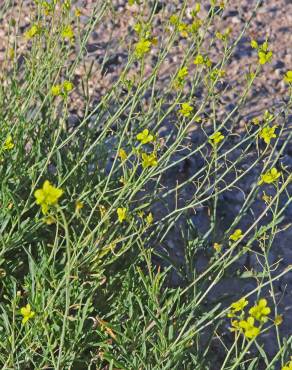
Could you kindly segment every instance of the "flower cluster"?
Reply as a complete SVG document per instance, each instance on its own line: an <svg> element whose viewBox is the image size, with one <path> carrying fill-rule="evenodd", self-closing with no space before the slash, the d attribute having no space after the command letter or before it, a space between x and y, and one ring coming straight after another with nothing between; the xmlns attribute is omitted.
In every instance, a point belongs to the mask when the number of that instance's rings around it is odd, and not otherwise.
<svg viewBox="0 0 292 370"><path fill-rule="evenodd" d="M74 39L74 34L73 29L71 25L67 25L64 27L63 28L61 32L61 36L64 40L73 41Z"/></svg>
<svg viewBox="0 0 292 370"><path fill-rule="evenodd" d="M192 19L192 23L190 24L185 23L181 21L179 17L176 15L172 15L169 20L171 25L175 27L175 29L179 32L181 37L186 38L190 35L192 35L196 34L202 25L202 21L198 16L199 11L200 13L200 4L196 4L194 9L191 12Z"/></svg>
<svg viewBox="0 0 292 370"><path fill-rule="evenodd" d="M185 66L185 67L180 68L175 79L174 86L177 88L183 87L185 83L185 79L188 75L188 67Z"/></svg>
<svg viewBox="0 0 292 370"><path fill-rule="evenodd" d="M268 320L268 316L271 311L267 304L267 299L260 299L257 304L250 308L248 312L248 316L246 318L244 310L249 302L245 298L241 298L241 299L231 304L230 309L227 315L231 319L231 326L230 330L233 331L242 333L247 339L253 339L257 337L260 333L263 325Z"/></svg>
<svg viewBox="0 0 292 370"><path fill-rule="evenodd" d="M73 83L67 80L66 80L61 84L59 84L52 86L51 90L51 94L54 96L58 96L67 97L69 93L73 90L74 86Z"/></svg>
<svg viewBox="0 0 292 370"><path fill-rule="evenodd" d="M262 65L267 63L271 61L273 54L268 48L268 41L266 41L261 45L260 46L256 40L252 40L251 43L251 47L258 50L258 63Z"/></svg>
<svg viewBox="0 0 292 370"><path fill-rule="evenodd" d="M134 53L136 57L136 58L141 59L143 58L145 54L146 54L150 51L151 45L152 44L151 41L143 38L139 40L135 46L135 50Z"/></svg>
<svg viewBox="0 0 292 370"><path fill-rule="evenodd" d="M41 25L39 23L35 23L37 24L34 24L26 31L24 35L27 40L29 40L33 38L41 33L42 29Z"/></svg>
<svg viewBox="0 0 292 370"><path fill-rule="evenodd" d="M211 72L210 77L210 78L212 81L216 81L216 80L224 77L225 75L225 71L221 69L214 68Z"/></svg>
<svg viewBox="0 0 292 370"><path fill-rule="evenodd" d="M217 39L224 41L227 41L231 33L231 28L229 27L227 27L223 33L222 33L218 31L217 31L215 35Z"/></svg>
<svg viewBox="0 0 292 370"><path fill-rule="evenodd" d="M3 150L10 150L14 148L14 143L11 135L8 135L5 141L3 146Z"/></svg>
<svg viewBox="0 0 292 370"><path fill-rule="evenodd" d="M202 54L198 54L195 58L193 62L193 64L198 65L203 65L207 67L211 67L212 65L212 63L209 57L207 56L203 56Z"/></svg>

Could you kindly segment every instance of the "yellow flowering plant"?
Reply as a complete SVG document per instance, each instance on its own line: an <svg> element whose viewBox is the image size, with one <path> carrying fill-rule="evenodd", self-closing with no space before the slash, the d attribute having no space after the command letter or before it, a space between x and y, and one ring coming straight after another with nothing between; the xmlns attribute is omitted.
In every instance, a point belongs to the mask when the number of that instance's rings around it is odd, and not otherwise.
<svg viewBox="0 0 292 370"><path fill-rule="evenodd" d="M122 148L120 148L118 152L118 155L121 160L124 161L128 158L126 151Z"/></svg>
<svg viewBox="0 0 292 370"><path fill-rule="evenodd" d="M153 142L154 138L155 137L151 134L150 133L148 129L145 129L136 136L137 140L141 142L141 144L147 144Z"/></svg>
<svg viewBox="0 0 292 370"><path fill-rule="evenodd" d="M245 317L246 314L245 309L249 302L244 298L242 298L237 301L231 304L230 309L227 316L233 319L231 321L231 326L230 330L237 332L242 333L246 339L251 340L255 339L261 332L263 326L267 321L269 315L271 311L267 304L267 300L263 298L258 301L255 305L248 310L248 315L249 316Z"/></svg>
<svg viewBox="0 0 292 370"><path fill-rule="evenodd" d="M279 171L274 167L270 170L269 170L265 173L261 175L261 178L259 182L258 181L258 185L267 184L269 184L277 182L277 181L281 175L281 172Z"/></svg>
<svg viewBox="0 0 292 370"><path fill-rule="evenodd" d="M3 150L7 150L6 151L13 149L15 145L14 144L13 140L12 135L8 135L5 141L3 146Z"/></svg>
<svg viewBox="0 0 292 370"><path fill-rule="evenodd" d="M271 45L255 39L246 49L246 35L261 35L250 28L260 3L255 0L243 25L235 23L244 12L241 4L236 5L237 16L230 1L213 0L188 2L142 1L5 0L0 9L1 34L0 63L0 182L0 283L1 287L0 342L0 368L55 369L69 368L164 369L199 369L249 367L255 370L269 361L264 338L277 345L272 365L276 368L288 367L289 353L284 335L289 328L288 295L283 293L280 297L278 286L288 286L287 233L290 189L289 178L291 67L284 37L280 49L275 46L275 58L287 64L281 73L277 65L261 67L273 60ZM288 7L275 10L284 24ZM274 46L279 41L271 26L270 31ZM215 357L212 343L221 342ZM277 185L259 188L256 183ZM268 10L265 1L260 11ZM227 27L234 23L233 33ZM266 300L261 292L269 292Z"/></svg>
<svg viewBox="0 0 292 370"><path fill-rule="evenodd" d="M249 339L253 339L257 337L260 333L260 328L255 325L255 319L251 316L244 320L239 321L239 328L243 329L243 333L246 338Z"/></svg>
<svg viewBox="0 0 292 370"><path fill-rule="evenodd" d="M292 358L291 361L289 361L286 365L282 367L282 370L292 370Z"/></svg>
<svg viewBox="0 0 292 370"><path fill-rule="evenodd" d="M57 205L60 197L63 195L63 190L54 186L47 180L46 180L43 185L41 189L35 190L34 195L36 199L36 204L40 206L43 214L47 214L49 209L50 208Z"/></svg>
<svg viewBox="0 0 292 370"><path fill-rule="evenodd" d="M145 55L146 54L150 52L151 46L151 41L143 38L139 40L135 46L134 54L138 59L142 59Z"/></svg>
<svg viewBox="0 0 292 370"><path fill-rule="evenodd" d="M242 235L242 230L240 229L236 229L229 237L229 239L236 242L237 241L242 238L243 234Z"/></svg>
<svg viewBox="0 0 292 370"><path fill-rule="evenodd" d="M66 25L61 31L61 37L65 40L72 42L74 41L74 33L73 29L71 25Z"/></svg>
<svg viewBox="0 0 292 370"><path fill-rule="evenodd" d="M42 28L40 24L38 23L34 24L24 33L26 39L29 40L35 37L36 36L41 34L42 30Z"/></svg>
<svg viewBox="0 0 292 370"><path fill-rule="evenodd" d="M258 303L249 310L249 312L250 316L257 320L257 321L266 322L268 318L267 317L270 313L271 311L269 307L267 305L267 300L265 299L260 299Z"/></svg>
<svg viewBox="0 0 292 370"><path fill-rule="evenodd" d="M23 316L22 321L23 326L25 324L31 319L35 316L35 312L33 311L32 310L30 304L27 304L27 305L21 308L20 311L21 315Z"/></svg>
<svg viewBox="0 0 292 370"><path fill-rule="evenodd" d="M74 89L74 86L72 82L67 80L66 80L61 84L57 84L52 86L51 91L52 96L57 97L57 96L61 96L64 98L66 98L70 92Z"/></svg>
<svg viewBox="0 0 292 370"><path fill-rule="evenodd" d="M259 136L259 137L263 139L266 144L269 145L272 139L277 137L275 133L276 128L279 126L275 125L271 127L265 127L260 131Z"/></svg>
<svg viewBox="0 0 292 370"><path fill-rule="evenodd" d="M289 83L287 84L292 84L292 70L288 70L285 75L284 78L284 82Z"/></svg>
<svg viewBox="0 0 292 370"><path fill-rule="evenodd" d="M188 75L188 67L185 66L180 69L179 70L175 79L175 87L179 88L184 86L185 82L185 79Z"/></svg>
<svg viewBox="0 0 292 370"><path fill-rule="evenodd" d="M209 143L210 143L214 146L216 146L223 140L225 136L219 131L216 132L209 137Z"/></svg>
<svg viewBox="0 0 292 370"><path fill-rule="evenodd" d="M230 307L230 310L228 314L228 317L233 317L239 312L243 311L246 306L247 306L249 302L244 298L242 298L237 301L232 303Z"/></svg>
<svg viewBox="0 0 292 370"><path fill-rule="evenodd" d="M260 65L263 65L270 62L272 58L273 54L273 52L269 50L268 49L268 42L266 41L260 46L258 46L258 61Z"/></svg>
<svg viewBox="0 0 292 370"><path fill-rule="evenodd" d="M222 244L220 244L216 242L213 244L214 251L215 250L217 253L221 252L222 248Z"/></svg>
<svg viewBox="0 0 292 370"><path fill-rule="evenodd" d="M117 210L117 214L119 222L122 223L126 220L127 216L128 213L127 208L123 207L122 208L118 208Z"/></svg>
<svg viewBox="0 0 292 370"><path fill-rule="evenodd" d="M156 167L158 164L156 153L153 152L149 154L145 153L142 153L142 166L144 169L150 167Z"/></svg>
<svg viewBox="0 0 292 370"><path fill-rule="evenodd" d="M193 107L188 103L186 102L181 104L181 107L178 112L185 117L189 117L191 114L193 110Z"/></svg>

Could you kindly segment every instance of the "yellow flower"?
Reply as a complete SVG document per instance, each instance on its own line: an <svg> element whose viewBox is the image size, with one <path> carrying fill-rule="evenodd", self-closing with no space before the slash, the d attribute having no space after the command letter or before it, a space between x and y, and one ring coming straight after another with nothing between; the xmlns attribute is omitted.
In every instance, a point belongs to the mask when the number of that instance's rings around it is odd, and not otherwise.
<svg viewBox="0 0 292 370"><path fill-rule="evenodd" d="M244 298L242 298L237 301L231 304L231 308L233 312L236 312L241 311L248 305L248 301Z"/></svg>
<svg viewBox="0 0 292 370"><path fill-rule="evenodd" d="M222 33L218 31L215 34L216 38L220 39L218 40L226 41L230 35L231 33L231 28L229 27L227 27L224 32L225 33Z"/></svg>
<svg viewBox="0 0 292 370"><path fill-rule="evenodd" d="M57 205L59 199L62 195L64 190L54 187L47 179L44 183L42 188L35 191L34 195L36 199L36 204L40 205L42 210L42 214L47 214L49 207Z"/></svg>
<svg viewBox="0 0 292 370"><path fill-rule="evenodd" d="M274 127L265 127L260 131L259 136L261 138L265 141L266 144L270 144L271 139L276 137L275 131L277 127L277 125L272 126Z"/></svg>
<svg viewBox="0 0 292 370"><path fill-rule="evenodd" d="M51 225L55 223L56 223L55 217L54 219L52 216L47 216L43 218L43 222L47 224L47 225Z"/></svg>
<svg viewBox="0 0 292 370"><path fill-rule="evenodd" d="M252 48L257 49L258 49L258 44L256 40L251 40L251 43L250 44Z"/></svg>
<svg viewBox="0 0 292 370"><path fill-rule="evenodd" d="M258 51L259 64L263 64L262 65L267 63L271 61L273 55L272 51L265 51L262 50Z"/></svg>
<svg viewBox="0 0 292 370"><path fill-rule="evenodd" d="M267 122L271 121L273 119L274 115L272 114L267 110L264 112L263 119L266 123Z"/></svg>
<svg viewBox="0 0 292 370"><path fill-rule="evenodd" d="M264 191L263 193L262 199L266 204L270 204L273 198L274 197L267 195Z"/></svg>
<svg viewBox="0 0 292 370"><path fill-rule="evenodd" d="M274 323L277 327L278 326L282 324L283 320L283 316L281 315L277 315L275 318Z"/></svg>
<svg viewBox="0 0 292 370"><path fill-rule="evenodd" d="M229 239L233 241L237 241L238 240L241 238L242 238L242 230L240 229L236 229L233 234L230 235Z"/></svg>
<svg viewBox="0 0 292 370"><path fill-rule="evenodd" d="M179 113L186 117L190 116L191 112L193 111L193 107L192 107L187 103L182 103L181 106L181 110L180 108Z"/></svg>
<svg viewBox="0 0 292 370"><path fill-rule="evenodd" d="M232 320L231 322L231 326L232 326L229 330L232 332L241 330L241 327L239 325L239 321L237 320Z"/></svg>
<svg viewBox="0 0 292 370"><path fill-rule="evenodd" d="M148 225L152 224L154 219L153 220L153 216L151 212L146 216L146 221Z"/></svg>
<svg viewBox="0 0 292 370"><path fill-rule="evenodd" d="M291 85L292 81L292 70L288 70L290 71L287 71L284 77L284 81L287 83L290 83Z"/></svg>
<svg viewBox="0 0 292 370"><path fill-rule="evenodd" d="M200 3L196 3L195 5L195 9L194 10L195 14L199 13L201 8L201 4Z"/></svg>
<svg viewBox="0 0 292 370"><path fill-rule="evenodd" d="M31 308L30 304L25 305L27 306L21 308L20 311L21 315L23 316L22 323L23 324L25 324L27 321L35 316L35 312L31 310Z"/></svg>
<svg viewBox="0 0 292 370"><path fill-rule="evenodd" d="M188 32L192 33L193 34L197 33L197 32L202 25L203 23L201 19L198 18L194 20L192 24L188 25Z"/></svg>
<svg viewBox="0 0 292 370"><path fill-rule="evenodd" d="M13 149L14 145L13 140L11 135L8 135L8 136L5 141L3 146L3 150L9 150Z"/></svg>
<svg viewBox="0 0 292 370"><path fill-rule="evenodd" d="M69 25L65 26L62 30L61 35L63 39L73 40L74 38L74 33L71 25Z"/></svg>
<svg viewBox="0 0 292 370"><path fill-rule="evenodd" d="M253 306L249 311L249 314L255 319L262 322L266 322L267 321L267 317L270 313L271 311L269 307L267 307L267 300L265 299L260 299L257 305Z"/></svg>
<svg viewBox="0 0 292 370"><path fill-rule="evenodd" d="M76 17L80 17L81 16L81 12L79 8L76 8L74 12L74 13Z"/></svg>
<svg viewBox="0 0 292 370"><path fill-rule="evenodd" d="M282 370L292 370L292 360L283 367L282 366Z"/></svg>
<svg viewBox="0 0 292 370"><path fill-rule="evenodd" d="M239 326L244 332L244 336L248 339L252 339L256 337L260 334L260 328L255 326L254 323L255 321L253 317L248 317L247 320L242 320L239 322Z"/></svg>
<svg viewBox="0 0 292 370"><path fill-rule="evenodd" d="M276 168L275 167L270 170L266 172L267 173L261 175L261 179L258 183L258 185L262 185L263 183L270 184L277 181L277 179L281 176L281 172L278 172Z"/></svg>
<svg viewBox="0 0 292 370"><path fill-rule="evenodd" d="M259 118L255 117L257 118L253 118L251 122L255 125L259 125L260 123L260 122Z"/></svg>
<svg viewBox="0 0 292 370"><path fill-rule="evenodd" d="M158 162L157 161L157 157L155 153L152 153L148 155L147 153L142 153L142 167L144 168L153 167L157 166Z"/></svg>
<svg viewBox="0 0 292 370"><path fill-rule="evenodd" d="M215 251L219 253L220 252L222 248L222 244L217 243L215 242L213 246L213 247L215 250Z"/></svg>
<svg viewBox="0 0 292 370"><path fill-rule="evenodd" d="M182 67L178 72L175 80L174 83L175 88L179 88L184 86L185 82L185 77L188 76L188 68L186 67Z"/></svg>
<svg viewBox="0 0 292 370"><path fill-rule="evenodd" d="M193 63L196 65L200 65L204 64L204 57L200 54L198 54L195 58Z"/></svg>
<svg viewBox="0 0 292 370"><path fill-rule="evenodd" d="M118 155L121 160L124 161L127 159L127 155L126 151L122 148L120 148L118 152Z"/></svg>
<svg viewBox="0 0 292 370"><path fill-rule="evenodd" d="M32 38L38 34L39 34L41 29L40 28L37 24L33 25L30 29L25 32L25 38L28 40Z"/></svg>
<svg viewBox="0 0 292 370"><path fill-rule="evenodd" d="M143 58L145 54L149 52L150 50L151 45L151 41L141 38L143 39L139 40L135 47L135 51L134 52L136 57L139 58Z"/></svg>
<svg viewBox="0 0 292 370"><path fill-rule="evenodd" d="M218 78L221 78L225 76L225 72L224 70L215 68L216 69L213 69L210 75L210 79L213 81L214 81Z"/></svg>
<svg viewBox="0 0 292 370"><path fill-rule="evenodd" d="M212 145L216 145L220 143L224 138L224 135L219 131L210 136L209 141Z"/></svg>
<svg viewBox="0 0 292 370"><path fill-rule="evenodd" d="M186 38L188 37L188 25L184 23L180 23L178 26L178 30L180 33L181 37Z"/></svg>
<svg viewBox="0 0 292 370"><path fill-rule="evenodd" d="M51 92L53 96L57 96L61 95L62 89L61 85L54 85L53 87L52 85Z"/></svg>
<svg viewBox="0 0 292 370"><path fill-rule="evenodd" d="M186 67L181 68L178 72L177 77L179 80L183 80L187 75L188 77L188 68Z"/></svg>
<svg viewBox="0 0 292 370"><path fill-rule="evenodd" d="M121 224L124 220L126 220L127 214L127 209L125 208L118 208L117 211L118 219Z"/></svg>
<svg viewBox="0 0 292 370"><path fill-rule="evenodd" d="M73 83L67 80L66 79L63 83L63 89L65 93L68 93L72 91L74 87Z"/></svg>
<svg viewBox="0 0 292 370"><path fill-rule="evenodd" d="M145 129L136 136L137 140L141 142L141 144L145 144L149 143L153 141L154 137L153 135L149 134L149 130L147 129Z"/></svg>
<svg viewBox="0 0 292 370"><path fill-rule="evenodd" d="M84 207L84 203L79 200L77 200L75 206L75 211L78 212Z"/></svg>
<svg viewBox="0 0 292 370"><path fill-rule="evenodd" d="M62 95L65 96L72 91L74 87L73 83L67 80L65 80L62 85L58 84L53 86L52 85L51 92L53 96L58 96Z"/></svg>

